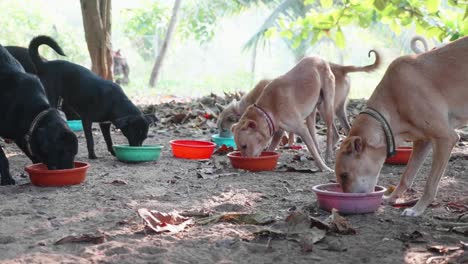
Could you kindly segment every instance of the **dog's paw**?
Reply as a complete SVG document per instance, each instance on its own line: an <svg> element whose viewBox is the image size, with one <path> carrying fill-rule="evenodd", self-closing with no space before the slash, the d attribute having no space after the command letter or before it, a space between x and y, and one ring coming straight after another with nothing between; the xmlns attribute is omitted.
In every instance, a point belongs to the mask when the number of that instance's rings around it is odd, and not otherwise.
<svg viewBox="0 0 468 264"><path fill-rule="evenodd" d="M89 154L88 157L90 159L97 159L98 157L97 158L96 154Z"/></svg>
<svg viewBox="0 0 468 264"><path fill-rule="evenodd" d="M409 208L404 210L401 215L404 216L415 217L420 216L423 212L422 210L421 212L417 210L413 208Z"/></svg>
<svg viewBox="0 0 468 264"><path fill-rule="evenodd" d="M392 196L393 195L388 195L390 196L384 196L382 200L384 202L381 202L385 205L394 205L396 202L397 198Z"/></svg>

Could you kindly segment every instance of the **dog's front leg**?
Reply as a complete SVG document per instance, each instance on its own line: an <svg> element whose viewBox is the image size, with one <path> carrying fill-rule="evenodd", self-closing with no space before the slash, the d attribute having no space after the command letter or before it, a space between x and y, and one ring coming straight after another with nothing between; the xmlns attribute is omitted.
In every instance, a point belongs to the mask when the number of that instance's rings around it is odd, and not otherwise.
<svg viewBox="0 0 468 264"><path fill-rule="evenodd" d="M301 137L303 141L304 141L316 164L319 168L321 171L328 172L333 172L333 170L327 166L321 157L316 146L313 141L310 133L307 127L301 122L298 123L301 124L299 128L292 132L294 132Z"/></svg>
<svg viewBox="0 0 468 264"><path fill-rule="evenodd" d="M109 122L105 122L107 123L99 123L100 128L107 146L108 151L114 156L115 156L115 153L112 146L113 146L112 139L110 133L110 127L111 123Z"/></svg>
<svg viewBox="0 0 468 264"><path fill-rule="evenodd" d="M272 140L267 150L268 151L274 151L278 145L284 133L284 130L278 130L278 131L274 133Z"/></svg>
<svg viewBox="0 0 468 264"><path fill-rule="evenodd" d="M92 132L92 123L90 120L84 119L82 120L83 126L83 128L86 140L88 152L88 158L91 159L97 159L97 157L94 151L94 144Z"/></svg>
<svg viewBox="0 0 468 264"><path fill-rule="evenodd" d="M413 143L413 150L410 159L397 187L395 189L390 196L386 196L382 199L384 199L384 203L389 204L394 204L400 195L404 193L408 189L412 186L415 177L426 157L431 148L431 142L428 140L419 140L414 142Z"/></svg>
<svg viewBox="0 0 468 264"><path fill-rule="evenodd" d="M0 149L0 174L1 178L0 185L14 185L15 183L9 171L9 164L5 154L1 146Z"/></svg>
<svg viewBox="0 0 468 264"><path fill-rule="evenodd" d="M436 195L439 182L446 168L452 150L456 143L459 139L459 137L454 131L450 131L452 132L446 137L440 137L433 140L433 154L432 165L430 173L427 179L423 194L420 200L411 208L405 209L401 215L408 216L417 216L421 215L424 211L434 199Z"/></svg>

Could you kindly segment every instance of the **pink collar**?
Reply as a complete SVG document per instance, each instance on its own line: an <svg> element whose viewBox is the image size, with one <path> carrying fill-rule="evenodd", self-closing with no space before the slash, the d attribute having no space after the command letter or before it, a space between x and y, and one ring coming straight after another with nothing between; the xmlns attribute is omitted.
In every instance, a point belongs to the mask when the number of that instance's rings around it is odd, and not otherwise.
<svg viewBox="0 0 468 264"><path fill-rule="evenodd" d="M275 131L275 128L274 123L272 119L264 109L255 104L252 105L261 112L265 118L267 122L270 134L271 137Z"/></svg>

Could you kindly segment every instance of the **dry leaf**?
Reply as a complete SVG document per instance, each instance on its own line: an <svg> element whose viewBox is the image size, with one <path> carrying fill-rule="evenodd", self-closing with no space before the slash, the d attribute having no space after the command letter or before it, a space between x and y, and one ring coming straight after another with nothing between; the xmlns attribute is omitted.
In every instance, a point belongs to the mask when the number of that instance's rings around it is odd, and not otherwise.
<svg viewBox="0 0 468 264"><path fill-rule="evenodd" d="M427 248L429 251L441 254L445 254L450 252L451 251L455 251L462 248L460 247L462 246L452 246L434 245L428 245Z"/></svg>
<svg viewBox="0 0 468 264"><path fill-rule="evenodd" d="M153 210L149 210L144 208L138 210L138 214L144 221L147 227L154 231L158 233L162 232L177 233L185 229L187 225L194 223L191 218L184 217L176 213L164 213L157 211Z"/></svg>
<svg viewBox="0 0 468 264"><path fill-rule="evenodd" d="M102 234L95 236L97 235L84 234L86 235L76 236L68 236L63 238L59 240L54 243L56 245L68 243L87 243L100 244L105 242L106 240L104 235Z"/></svg>
<svg viewBox="0 0 468 264"><path fill-rule="evenodd" d="M128 183L126 181L122 180L114 180L108 184L119 185L127 185Z"/></svg>
<svg viewBox="0 0 468 264"><path fill-rule="evenodd" d="M208 217L197 220L197 223L203 225L211 223L224 222L228 222L234 224L238 224L261 225L265 225L275 222L272 216L262 213L225 213L223 214L218 214Z"/></svg>
<svg viewBox="0 0 468 264"><path fill-rule="evenodd" d="M357 233L356 231L351 225L347 218L344 217L338 214L338 212L334 207L331 214L326 221L329 225L330 226L330 230L337 233L346 235L349 234L353 234L353 235Z"/></svg>

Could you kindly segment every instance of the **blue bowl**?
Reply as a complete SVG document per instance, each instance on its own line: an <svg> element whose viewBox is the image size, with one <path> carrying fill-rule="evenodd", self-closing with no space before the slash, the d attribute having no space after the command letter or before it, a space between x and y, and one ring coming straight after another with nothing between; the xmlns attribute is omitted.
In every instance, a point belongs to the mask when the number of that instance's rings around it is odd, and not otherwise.
<svg viewBox="0 0 468 264"><path fill-rule="evenodd" d="M234 147L235 149L236 145L233 137L227 137L229 138L224 137L220 137L219 134L217 134L212 136L212 139L216 144L219 147L223 145L225 145L228 147Z"/></svg>
<svg viewBox="0 0 468 264"><path fill-rule="evenodd" d="M82 131L83 129L82 121L80 120L68 120L67 123L71 130L74 131Z"/></svg>

